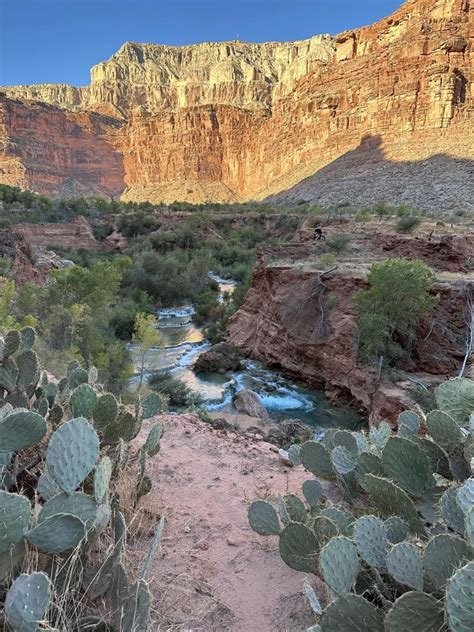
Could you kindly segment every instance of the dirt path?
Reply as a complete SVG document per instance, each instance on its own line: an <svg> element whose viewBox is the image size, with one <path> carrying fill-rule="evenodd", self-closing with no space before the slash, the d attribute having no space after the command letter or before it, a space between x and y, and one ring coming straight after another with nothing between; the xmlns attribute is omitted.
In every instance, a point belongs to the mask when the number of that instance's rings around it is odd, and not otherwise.
<svg viewBox="0 0 474 632"><path fill-rule="evenodd" d="M199 421L194 415L164 416L166 428L160 453L149 461L147 470L153 482L152 492L143 500L143 507L153 512L164 512L167 520L164 541L150 576L156 625L154 629L252 632L299 631L304 629L314 621L302 593L304 574L289 569L280 559L277 538L262 538L248 528L247 508L250 501L258 497L273 499L281 492L300 491L302 482L310 476L301 469L291 469L280 464L272 446L241 435L215 430Z"/></svg>

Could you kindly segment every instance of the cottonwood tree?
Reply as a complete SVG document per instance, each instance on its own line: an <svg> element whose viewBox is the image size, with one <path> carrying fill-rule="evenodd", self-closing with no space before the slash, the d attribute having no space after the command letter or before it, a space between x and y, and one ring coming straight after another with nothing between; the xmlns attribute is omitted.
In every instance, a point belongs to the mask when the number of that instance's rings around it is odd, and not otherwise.
<svg viewBox="0 0 474 632"><path fill-rule="evenodd" d="M140 391L143 381L145 369L145 363L146 357L151 348L160 346L161 341L158 329L157 330L158 321L157 317L151 314L138 313L136 317L133 338L133 343L136 344L139 350L140 358L140 377L138 389Z"/></svg>
<svg viewBox="0 0 474 632"><path fill-rule="evenodd" d="M369 289L360 291L356 297L356 306L359 316L359 334L360 350L363 358L370 361L377 360L379 367L379 376L384 361L390 363L406 355L406 351L410 344L416 340L416 329L422 318L431 311L439 298L429 293L436 279L430 268L420 261L412 261L401 259L391 259L383 262L373 264L368 275Z"/></svg>

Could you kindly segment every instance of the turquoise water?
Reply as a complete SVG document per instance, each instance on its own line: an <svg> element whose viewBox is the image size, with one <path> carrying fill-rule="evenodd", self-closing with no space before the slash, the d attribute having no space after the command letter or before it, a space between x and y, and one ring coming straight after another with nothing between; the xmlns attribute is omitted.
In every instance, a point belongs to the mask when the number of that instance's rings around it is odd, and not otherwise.
<svg viewBox="0 0 474 632"><path fill-rule="evenodd" d="M337 426L353 428L359 427L364 420L353 410L346 407L336 407L330 404L322 391L311 389L287 379L278 372L267 369L259 363L248 359L243 361L244 370L224 375L216 374L195 374L192 367L199 354L212 346L204 338L203 331L191 321L195 310L191 304L178 307L158 310L159 328L162 341L162 348L149 350L145 364L147 373L159 370L170 370L175 377L183 381L189 388L199 393L207 409L211 411L232 411L232 401L231 390L232 382L237 391L246 388L256 391L274 421L292 418L301 420L316 429ZM234 283L212 276L220 285L221 295L225 292L232 292L235 287ZM132 345L131 352L138 368L138 356Z"/></svg>

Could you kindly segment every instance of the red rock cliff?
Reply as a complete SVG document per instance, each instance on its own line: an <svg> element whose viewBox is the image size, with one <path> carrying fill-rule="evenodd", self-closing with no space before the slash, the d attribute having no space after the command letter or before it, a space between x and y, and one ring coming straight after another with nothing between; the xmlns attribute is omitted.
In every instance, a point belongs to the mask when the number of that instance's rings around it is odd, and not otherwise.
<svg viewBox="0 0 474 632"><path fill-rule="evenodd" d="M317 252L314 246L292 245L276 247L264 247L260 249L249 292L242 306L231 320L227 333L227 341L252 357L293 377L313 385L323 385L327 393L339 402L351 402L371 411L371 419L376 420L386 417L392 420L406 407L406 397L402 389L377 381L375 368L368 367L358 359L357 322L354 300L357 291L366 287L366 264L338 263L338 269L322 278L317 266ZM440 278L433 291L439 295L439 302L435 310L420 327L417 348L412 352L411 360L402 366L408 376L412 373L415 379L435 380L442 376L452 376L458 374L466 348L467 287L474 293L474 283L471 276L438 273Z"/></svg>
<svg viewBox="0 0 474 632"><path fill-rule="evenodd" d="M474 6L467 0L408 0L393 15L371 26L332 37L324 36L287 44L248 44L237 42L178 47L126 43L111 59L93 67L90 87L78 89L67 86L33 86L2 89L7 96L2 102L0 180L46 192L58 191L70 180L108 193L118 188L127 200L241 200L273 196L278 201L309 199L324 205L345 202L366 205L383 199L391 203L410 202L425 209L474 209L472 190L474 152L473 99L473 32ZM35 99L55 106L12 103L9 98ZM46 144L46 134L53 136L55 149ZM83 110L98 112L92 120Z"/></svg>

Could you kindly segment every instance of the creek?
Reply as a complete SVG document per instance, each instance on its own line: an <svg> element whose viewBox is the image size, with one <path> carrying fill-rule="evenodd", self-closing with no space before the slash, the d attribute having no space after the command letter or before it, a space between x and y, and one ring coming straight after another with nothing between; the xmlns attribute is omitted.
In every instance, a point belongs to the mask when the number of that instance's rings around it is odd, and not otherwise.
<svg viewBox="0 0 474 632"><path fill-rule="evenodd" d="M218 374L196 374L192 367L198 356L211 347L211 343L205 339L202 329L193 322L194 307L190 305L157 309L158 325L163 347L150 350L147 354L145 364L145 375L157 371L170 371L174 377L182 381L192 390L199 394L206 409L210 411L232 411L232 382L237 391L246 388L255 391L273 419L279 421L286 419L299 419L316 430L337 426L353 429L358 428L363 420L357 412L348 407L336 407L327 400L322 390L310 389L286 378L278 372L266 368L258 362L248 359L243 360L243 370L222 375ZM236 283L212 275L213 279L219 284L220 300L235 289ZM136 369L138 371L138 353L132 345L130 348ZM131 381L139 380L136 375Z"/></svg>

